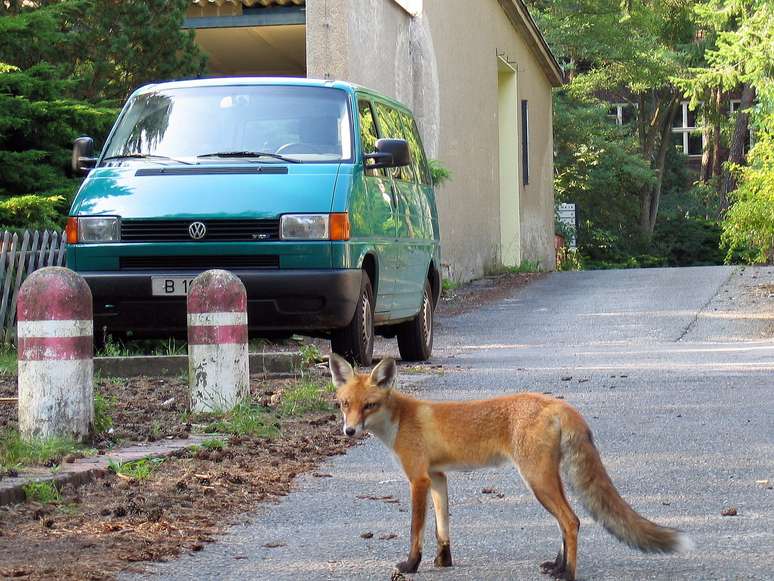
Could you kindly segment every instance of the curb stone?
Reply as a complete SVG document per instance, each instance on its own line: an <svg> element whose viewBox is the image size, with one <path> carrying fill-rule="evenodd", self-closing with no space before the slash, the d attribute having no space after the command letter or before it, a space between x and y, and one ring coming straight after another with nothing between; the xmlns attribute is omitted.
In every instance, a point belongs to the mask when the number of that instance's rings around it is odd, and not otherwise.
<svg viewBox="0 0 774 581"><path fill-rule="evenodd" d="M59 472L53 474L46 468L31 468L15 477L6 477L0 480L0 506L25 502L26 498L24 486L32 482L54 482L61 488L66 485L78 487L107 475L109 462L125 462L147 458L169 457L176 451L196 445L208 439L224 437L213 433L204 435L192 435L186 439L167 440L121 448L106 454L79 459L72 463L61 463Z"/></svg>
<svg viewBox="0 0 774 581"><path fill-rule="evenodd" d="M142 356L120 357L94 357L94 370L104 376L123 378L129 378L142 376L173 377L188 373L189 360L187 355L177 355L173 356ZM301 354L293 352L269 352L265 353L249 353L250 374L290 373L297 369L301 366Z"/></svg>

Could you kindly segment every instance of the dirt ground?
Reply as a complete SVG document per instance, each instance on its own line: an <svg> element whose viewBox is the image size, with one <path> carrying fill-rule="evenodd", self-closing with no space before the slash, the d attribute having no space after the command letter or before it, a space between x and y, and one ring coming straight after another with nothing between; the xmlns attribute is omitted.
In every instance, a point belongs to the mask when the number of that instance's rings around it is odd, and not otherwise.
<svg viewBox="0 0 774 581"><path fill-rule="evenodd" d="M162 462L146 480L138 480L113 474L80 488L61 490L61 501L45 505L32 502L0 508L0 578L41 579L109 579L122 570L142 571L142 562L169 559L183 551L198 551L238 517L261 502L274 501L288 494L296 475L314 470L328 457L343 453L350 443L341 433L332 409L279 420L280 436L271 438L232 435L222 450L202 448L184 451ZM113 401L114 439L138 441L186 436L192 428L184 411L185 381L147 378L123 382L100 380L98 390ZM269 406L284 380L254 379L252 387L254 399ZM0 423L4 426L15 426L15 405L0 408ZM1 394L15 394L15 378L5 378L0 385ZM103 448L111 443L105 439L97 444Z"/></svg>

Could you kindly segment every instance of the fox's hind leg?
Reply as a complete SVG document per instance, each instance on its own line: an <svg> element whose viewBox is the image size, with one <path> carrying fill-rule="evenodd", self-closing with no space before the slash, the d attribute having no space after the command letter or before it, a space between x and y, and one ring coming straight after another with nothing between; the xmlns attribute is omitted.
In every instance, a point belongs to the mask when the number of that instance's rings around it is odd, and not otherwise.
<svg viewBox="0 0 774 581"><path fill-rule="evenodd" d="M447 479L445 473L430 473L431 485L431 494L435 510L437 549L437 555L434 561L435 567L452 567L452 560L450 548L450 542L448 518L448 496Z"/></svg>
<svg viewBox="0 0 774 581"><path fill-rule="evenodd" d="M562 547L555 561L549 561L541 564L541 571L556 578L571 581L575 580L577 549L577 541L580 522L568 503L564 493L559 470L560 455L558 442L544 440L533 442L523 448L530 451L518 458L518 465L521 475L537 499L556 519L562 532Z"/></svg>

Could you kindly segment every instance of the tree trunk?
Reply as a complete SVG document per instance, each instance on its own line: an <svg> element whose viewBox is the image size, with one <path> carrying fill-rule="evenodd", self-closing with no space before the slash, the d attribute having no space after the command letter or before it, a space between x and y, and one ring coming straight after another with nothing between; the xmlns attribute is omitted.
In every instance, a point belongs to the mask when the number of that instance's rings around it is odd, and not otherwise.
<svg viewBox="0 0 774 581"><path fill-rule="evenodd" d="M705 113L702 131L703 135L703 145L701 165L699 180L703 183L708 183L714 175L719 174L720 130L721 108L721 90L718 87L705 94Z"/></svg>
<svg viewBox="0 0 774 581"><path fill-rule="evenodd" d="M650 127L654 129L655 136L648 139L647 145L651 146L642 153L651 161L651 167L656 173L656 182L653 186L641 189L640 198L640 209L639 224L641 232L645 238L649 240L653 233L657 217L663 180L664 167L667 152L672 143L671 139L672 123L680 105L678 98L673 94L671 99L662 101ZM657 122L658 126L654 127Z"/></svg>
<svg viewBox="0 0 774 581"><path fill-rule="evenodd" d="M740 105L729 149L728 163L724 166L721 186L720 191L720 199L721 211L727 210L729 206L729 201L728 194L736 188L736 178L733 173L729 168L729 164L734 164L738 165L743 163L745 159L745 153L744 149L746 142L749 125L749 115L748 110L751 107L755 97L755 90L750 84L745 84L743 88Z"/></svg>

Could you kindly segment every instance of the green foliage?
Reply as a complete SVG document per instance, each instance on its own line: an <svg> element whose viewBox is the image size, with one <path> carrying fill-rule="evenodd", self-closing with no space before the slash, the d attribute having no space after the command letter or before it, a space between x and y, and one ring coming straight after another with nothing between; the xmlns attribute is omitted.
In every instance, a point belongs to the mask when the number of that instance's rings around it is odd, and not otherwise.
<svg viewBox="0 0 774 581"><path fill-rule="evenodd" d="M751 263L774 262L774 47L774 5L765 0L751 0L742 6L748 8L735 16L740 23L735 29L718 33L717 48L707 56L712 68L706 75L717 75L723 78L730 77L730 82L747 83L756 90L757 105L752 110L751 119L755 132L755 144L749 153L747 166L732 168L738 179L737 190L732 193L733 204L727 213L723 228L723 241L728 250L727 260L738 258Z"/></svg>
<svg viewBox="0 0 774 581"><path fill-rule="evenodd" d="M95 355L101 357L120 357L143 356L164 356L185 355L187 352L187 342L173 338L163 339L132 340L124 341L116 339L111 335L107 335Z"/></svg>
<svg viewBox="0 0 774 581"><path fill-rule="evenodd" d="M557 251L557 264L556 271L578 271L584 269L582 258L577 248L569 248L565 246Z"/></svg>
<svg viewBox="0 0 774 581"><path fill-rule="evenodd" d="M243 401L235 406L232 410L215 418L205 426L204 433L215 433L239 435L248 435L260 437L276 437L279 433L279 425L271 414L264 408L249 401Z"/></svg>
<svg viewBox="0 0 774 581"><path fill-rule="evenodd" d="M61 216L67 212L66 198L60 195L50 196L29 194L10 197L0 202L0 228L15 230L27 228L31 226L42 229L61 229L62 225ZM0 158L0 165L4 162Z"/></svg>
<svg viewBox="0 0 774 581"><path fill-rule="evenodd" d="M23 487L25 495L27 501L35 502L43 504L49 504L61 501L61 494L55 483L51 481L36 481L27 483Z"/></svg>
<svg viewBox="0 0 774 581"><path fill-rule="evenodd" d="M724 255L720 248L721 228L717 221L695 218L676 217L666 219L657 225L653 239L652 248L654 253L663 257L665 266L697 266L722 264Z"/></svg>
<svg viewBox="0 0 774 581"><path fill-rule="evenodd" d="M301 363L303 370L309 367L324 360L318 346L313 344L300 345L299 350L301 357Z"/></svg>
<svg viewBox="0 0 774 581"><path fill-rule="evenodd" d="M769 114L769 128L756 134L757 141L749 156L749 166L737 169L739 176L739 185L733 196L734 203L727 213L723 228L723 241L728 250L726 258L730 262L736 257L748 263L764 263L774 261L774 114Z"/></svg>
<svg viewBox="0 0 774 581"><path fill-rule="evenodd" d="M135 480L145 480L164 462L164 458L144 458L136 460L124 462L116 461L109 459L108 464L108 469L117 475L123 476Z"/></svg>
<svg viewBox="0 0 774 581"><path fill-rule="evenodd" d="M69 439L63 438L57 438L39 439L28 442L23 440L18 431L8 429L0 433L0 467L7 468L16 466L58 464L64 456L76 452L89 452L89 450Z"/></svg>
<svg viewBox="0 0 774 581"><path fill-rule="evenodd" d="M441 292L442 296L450 296L455 289L459 288L460 284L450 279L444 278L442 282Z"/></svg>
<svg viewBox="0 0 774 581"><path fill-rule="evenodd" d="M222 450L225 446L224 441L218 438L210 438L201 442L201 447L210 450Z"/></svg>
<svg viewBox="0 0 774 581"><path fill-rule="evenodd" d="M433 186L440 187L445 183L452 179L452 172L447 168L438 160L430 159L429 163Z"/></svg>
<svg viewBox="0 0 774 581"><path fill-rule="evenodd" d="M277 411L281 416L300 416L311 412L330 411L334 408L326 396L326 385L322 385L317 382L309 380L303 380L294 385L282 393L282 397L278 406Z"/></svg>
<svg viewBox="0 0 774 581"><path fill-rule="evenodd" d="M80 180L66 177L73 139L87 133L99 140L105 137L122 101L137 86L154 81L202 75L205 64L204 57L195 45L192 31L181 31L180 26L188 3L184 0L104 2L97 0L52 0L9 4L0 20L0 197L21 196L27 198L16 205L9 205L7 200L0 203L0 225L31 228L62 227L64 214ZM44 198L36 203L35 195Z"/></svg>
<svg viewBox="0 0 774 581"><path fill-rule="evenodd" d="M521 261L519 265L514 267L507 267L504 272L511 273L532 273L541 272L541 269L539 261L531 261L526 259Z"/></svg>
<svg viewBox="0 0 774 581"><path fill-rule="evenodd" d="M104 434L113 427L112 411L116 402L115 396L106 396L100 393L95 393L94 400L94 430L96 434Z"/></svg>
<svg viewBox="0 0 774 581"><path fill-rule="evenodd" d="M7 344L0 344L0 377L10 375L16 375L18 366L17 357L17 352L14 346Z"/></svg>

